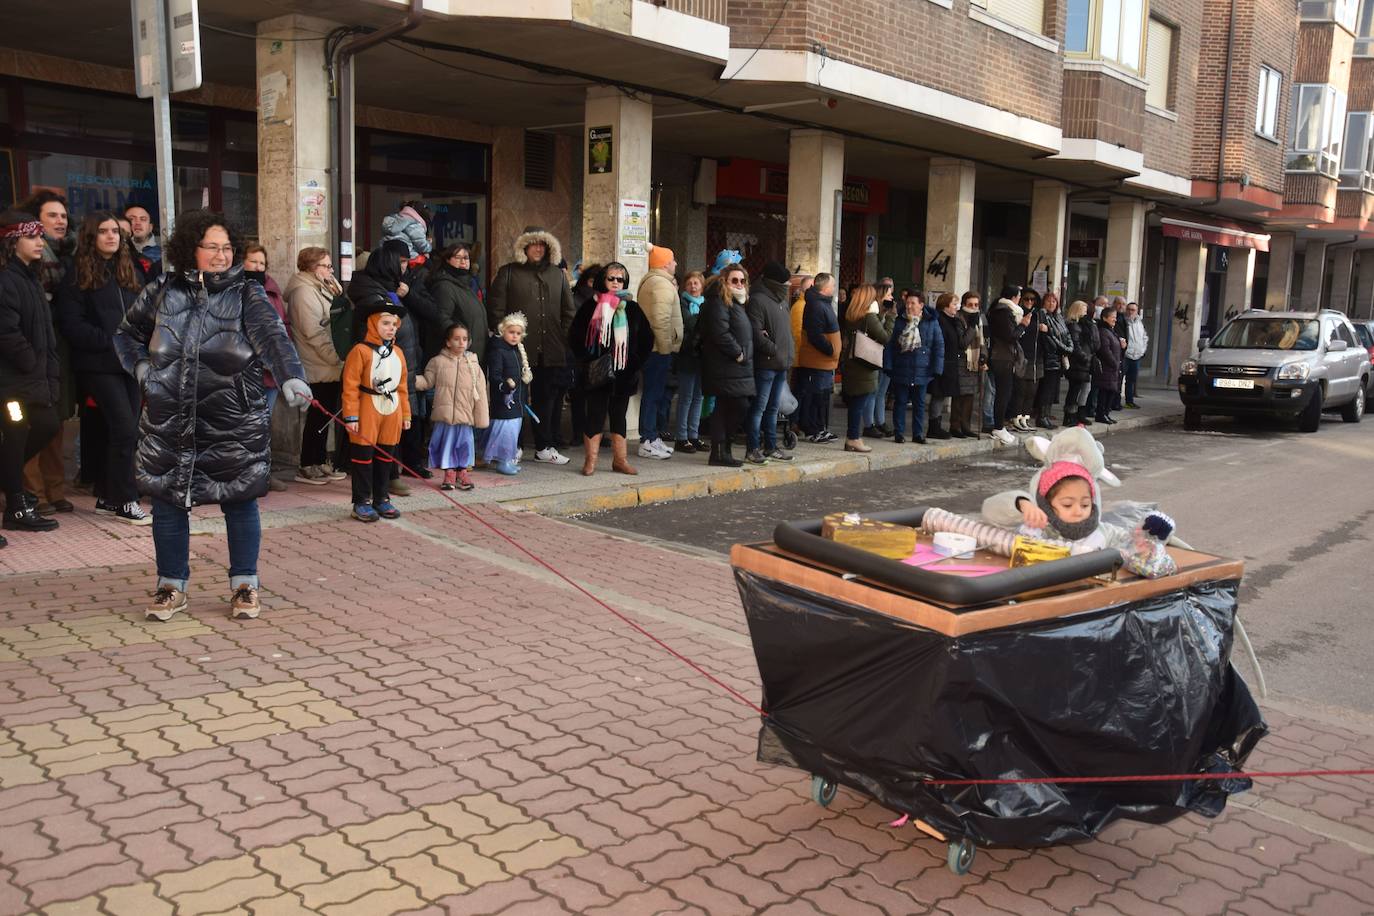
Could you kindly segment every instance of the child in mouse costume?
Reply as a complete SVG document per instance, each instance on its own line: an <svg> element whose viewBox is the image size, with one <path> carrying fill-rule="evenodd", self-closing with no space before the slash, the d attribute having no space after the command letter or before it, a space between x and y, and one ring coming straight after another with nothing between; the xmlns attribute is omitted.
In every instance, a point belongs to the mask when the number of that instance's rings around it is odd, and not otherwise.
<svg viewBox="0 0 1374 916"><path fill-rule="evenodd" d="M411 418L405 355L395 344L396 334L407 312L392 292L387 298L378 297L360 308L356 319L367 322L364 340L353 347L346 358L342 378L342 414L349 433L353 497L352 517L365 522L375 522L380 518L395 519L401 514L390 502L388 489L392 462L402 431L410 428Z"/></svg>
<svg viewBox="0 0 1374 916"><path fill-rule="evenodd" d="M1005 491L988 498L983 505L983 517L989 522L1036 539L1066 542L1074 555L1108 548L1120 550L1131 572L1150 578L1173 574L1177 566L1164 548L1175 527L1172 519L1160 512L1151 512L1134 532L1102 520L1099 478L1116 483L1115 477L1106 469L1101 447L1086 429L1075 427L1063 430L1041 448L1045 465L1032 476L1028 490Z"/></svg>

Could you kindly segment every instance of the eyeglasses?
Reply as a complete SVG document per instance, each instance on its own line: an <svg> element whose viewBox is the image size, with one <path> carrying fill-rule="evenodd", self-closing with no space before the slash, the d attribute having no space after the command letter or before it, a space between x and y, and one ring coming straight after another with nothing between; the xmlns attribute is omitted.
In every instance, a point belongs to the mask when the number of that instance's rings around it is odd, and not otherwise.
<svg viewBox="0 0 1374 916"><path fill-rule="evenodd" d="M743 277L733 277L727 280L729 285L736 286L744 286L748 283Z"/></svg>
<svg viewBox="0 0 1374 916"><path fill-rule="evenodd" d="M200 244L197 247L208 252L221 254L232 255L234 250L232 245L219 246Z"/></svg>
<svg viewBox="0 0 1374 916"><path fill-rule="evenodd" d="M616 276L608 276L604 279L607 284L616 283L623 285L626 281L626 277Z"/></svg>

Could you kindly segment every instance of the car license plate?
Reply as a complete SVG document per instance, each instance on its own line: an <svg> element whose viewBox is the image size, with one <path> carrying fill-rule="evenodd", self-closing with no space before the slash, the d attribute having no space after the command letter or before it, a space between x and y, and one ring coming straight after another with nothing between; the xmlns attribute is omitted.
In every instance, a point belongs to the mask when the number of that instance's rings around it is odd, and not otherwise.
<svg viewBox="0 0 1374 916"><path fill-rule="evenodd" d="M1215 378L1213 382L1214 387L1220 388L1237 389L1253 389L1255 386L1254 380L1249 379Z"/></svg>

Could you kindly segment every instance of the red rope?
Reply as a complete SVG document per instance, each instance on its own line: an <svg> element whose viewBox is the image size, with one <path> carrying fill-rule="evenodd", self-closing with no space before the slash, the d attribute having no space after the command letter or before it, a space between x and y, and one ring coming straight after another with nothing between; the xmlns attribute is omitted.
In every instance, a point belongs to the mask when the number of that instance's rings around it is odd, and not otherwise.
<svg viewBox="0 0 1374 916"><path fill-rule="evenodd" d="M1357 769L1353 770L1318 770L1174 774L1153 774L1106 776L1013 778L997 779L942 779L922 780L923 784L935 786L973 786L1029 784L1059 784L1153 782L1242 779L1295 778L1337 776L1374 776L1374 769Z"/></svg>
<svg viewBox="0 0 1374 916"><path fill-rule="evenodd" d="M358 434L353 434L365 444L370 445L387 458L396 462L399 467L449 500L452 504L545 569L671 655L760 715L767 715L762 708L695 662L685 656L626 615L619 611L525 547L438 486L422 478L395 456L389 453L379 445ZM347 425L340 417L312 397L311 404L346 431Z"/></svg>

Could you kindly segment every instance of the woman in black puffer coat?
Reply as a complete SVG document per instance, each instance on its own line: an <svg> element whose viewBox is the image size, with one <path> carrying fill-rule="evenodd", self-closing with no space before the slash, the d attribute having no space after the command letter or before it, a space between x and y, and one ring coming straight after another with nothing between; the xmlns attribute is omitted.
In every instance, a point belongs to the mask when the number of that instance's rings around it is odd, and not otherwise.
<svg viewBox="0 0 1374 916"><path fill-rule="evenodd" d="M68 343L81 389L94 399L107 432L95 475L96 511L138 526L152 523L139 504L134 472L134 450L137 443L140 397L136 381L122 368L112 340L126 313L144 286L144 275L123 239L116 214L106 211L89 214L80 228L75 259L54 299L58 327Z"/></svg>
<svg viewBox="0 0 1374 916"><path fill-rule="evenodd" d="M261 285L244 277L242 263L234 263L238 247L223 215L200 209L182 215L166 248L167 271L139 295L113 337L122 368L139 380L144 402L136 460L138 490L153 499L153 532L159 583L145 615L162 621L187 608L186 586L189 575L189 512L194 505L219 504L224 514L230 555L231 617L256 617L259 612L257 562L261 533L256 499L269 491L270 422L263 380L263 365L273 374L288 405L304 411L312 400L301 363L281 321Z"/></svg>
<svg viewBox="0 0 1374 916"><path fill-rule="evenodd" d="M1110 425L1117 423L1109 414L1121 384L1124 343L1115 331L1118 316L1114 306L1108 306L1102 311L1097 328L1097 362L1093 371L1093 384L1098 389L1096 421Z"/></svg>
<svg viewBox="0 0 1374 916"><path fill-rule="evenodd" d="M1071 426L1077 423L1087 426L1092 425L1092 418L1086 415L1085 407L1091 387L1093 365L1097 347L1097 335L1095 326L1088 312L1089 306L1083 300L1075 300L1064 314L1071 341L1068 368L1066 372L1069 384L1065 400L1064 426Z"/></svg>
<svg viewBox="0 0 1374 916"><path fill-rule="evenodd" d="M699 326L703 393L717 399L711 417L712 449L708 464L738 468L744 463L731 454L731 436L738 427L755 392L753 357L753 329L745 308L749 295L747 271L737 263L711 279L705 291L705 301L699 317Z"/></svg>

